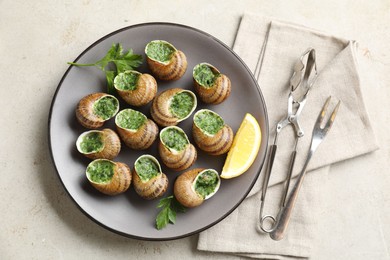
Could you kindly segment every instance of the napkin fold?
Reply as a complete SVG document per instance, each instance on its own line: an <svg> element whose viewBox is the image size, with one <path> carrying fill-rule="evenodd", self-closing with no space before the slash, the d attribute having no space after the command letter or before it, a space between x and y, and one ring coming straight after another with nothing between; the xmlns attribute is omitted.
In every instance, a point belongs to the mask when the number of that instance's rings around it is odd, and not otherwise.
<svg viewBox="0 0 390 260"><path fill-rule="evenodd" d="M318 74L317 80L310 93L300 119L301 125L305 132L305 136L299 140L293 176L297 176L302 168L309 148L313 126L325 101L329 96L333 97L330 110L339 99L342 103L332 128L310 162L307 175L295 206L286 236L282 241L274 241L258 230L260 199L265 167L247 198L234 212L223 221L199 235L198 249L210 251L230 253L250 257L266 259L283 259L310 258L312 246L316 240L316 222L321 213L321 207L323 196L319 196L319 187L326 186L327 178L338 178L329 171L329 165L368 153L378 149L372 128L366 112L360 87L360 82L356 56L357 43L300 26L273 20L255 15L245 14L241 21L233 49L246 63L257 79L265 99L268 112L270 129L269 142L274 142L276 124L287 115L287 100L290 89L289 82L293 72L293 66L306 49L310 47L315 49ZM264 211L273 215L277 214L283 183L286 177L289 161L295 138L293 127L288 127L279 134L278 148L271 177Z"/></svg>

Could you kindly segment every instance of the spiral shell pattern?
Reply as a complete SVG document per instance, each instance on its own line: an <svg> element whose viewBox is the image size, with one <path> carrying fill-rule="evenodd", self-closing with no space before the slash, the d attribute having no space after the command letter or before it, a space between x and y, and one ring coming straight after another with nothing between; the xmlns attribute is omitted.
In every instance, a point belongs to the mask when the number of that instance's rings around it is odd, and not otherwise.
<svg viewBox="0 0 390 260"><path fill-rule="evenodd" d="M163 173L161 172L161 168L157 160L153 156L149 155L144 155L137 159L137 160L141 158L142 157L149 157L158 164L159 168L160 171L158 175L152 178L147 181L142 181L142 180L136 170L136 167L134 167L133 174L133 185L135 190L138 195L147 200L150 200L155 199L160 197L166 192L168 185L168 180L167 176Z"/></svg>
<svg viewBox="0 0 390 260"><path fill-rule="evenodd" d="M183 76L187 69L187 60L185 55L182 51L178 50L171 44L167 42L158 40L153 42L162 42L170 46L175 49L168 62L161 62L151 58L147 54L146 56L147 63L154 76L161 80L168 81L173 80L177 80ZM146 51L147 47L146 46L145 51L146 55Z"/></svg>
<svg viewBox="0 0 390 260"><path fill-rule="evenodd" d="M148 119L147 120L143 126L136 131L134 131L122 128L117 125L117 130L119 135L124 143L129 147L136 150L143 150L149 148L153 143L157 137L158 133L158 127L152 120Z"/></svg>
<svg viewBox="0 0 390 260"><path fill-rule="evenodd" d="M194 140L200 149L211 155L219 155L224 154L228 152L232 144L233 140L233 132L230 126L226 125L216 134L211 136L206 134L201 130L193 123L193 134Z"/></svg>
<svg viewBox="0 0 390 260"><path fill-rule="evenodd" d="M129 187L131 183L132 179L131 171L129 167L125 164L120 162L115 162L109 161L114 164L114 174L109 182L101 183L95 182L91 180L88 171L86 174L88 180L94 188L103 193L107 195L117 195L122 193L126 191ZM104 159L98 159L90 163L92 164L99 160L106 160Z"/></svg>
<svg viewBox="0 0 390 260"><path fill-rule="evenodd" d="M151 108L151 116L156 123L161 126L169 126L176 125L190 116L197 106L197 102L195 94L193 92L179 88L174 88L163 91L158 96L153 100ZM179 118L172 114L170 108L171 102L175 94L179 93L182 92L188 92L193 96L194 104L193 108L187 116L183 118Z"/></svg>
<svg viewBox="0 0 390 260"><path fill-rule="evenodd" d="M160 138L158 148L159 154L162 161L167 167L173 170L178 171L186 170L194 164L197 158L197 152L195 148L189 141L184 131L179 128L175 126L171 126L163 129L160 133ZM161 135L170 128L175 128L182 132L187 140L187 144L186 144L184 149L179 151L173 149L167 146L163 141Z"/></svg>
<svg viewBox="0 0 390 260"><path fill-rule="evenodd" d="M176 171L180 171L185 170L192 166L195 162L197 158L197 153L195 148L192 144L188 144L186 148L182 151L175 153L170 150L165 146L163 145L161 141L160 140L158 148L159 150L159 154L164 164L169 168Z"/></svg>
<svg viewBox="0 0 390 260"><path fill-rule="evenodd" d="M155 96L157 92L157 83L153 76L146 74L142 74L135 71L126 71L125 73L135 73L139 74L139 76L134 90L126 90L120 89L116 83L118 76L114 79L114 86L121 97L125 102L131 105L136 106L142 106L148 104Z"/></svg>
<svg viewBox="0 0 390 260"><path fill-rule="evenodd" d="M192 128L192 132L195 142L200 149L211 155L219 155L227 153L230 149L231 145L232 145L234 136L233 131L230 126L224 124L222 128L216 133L211 135L212 134L207 133L198 127L194 121ZM207 109L200 110L195 114L194 118L199 113L206 110ZM216 114L215 112L209 111Z"/></svg>
<svg viewBox="0 0 390 260"><path fill-rule="evenodd" d="M104 97L108 96L112 98L116 101L118 105L116 110L114 114L111 116L115 116L119 109L119 102L114 96L104 93L94 93L86 96L81 99L77 106L76 111L76 117L79 123L83 126L90 129L96 129L102 126L103 126L104 122L110 119L111 118L105 119L104 119L94 113L94 104L100 99Z"/></svg>
<svg viewBox="0 0 390 260"><path fill-rule="evenodd" d="M93 159L107 159L111 160L116 157L119 153L121 149L121 144L120 139L116 132L107 128L102 130L93 130L87 131L81 134L77 140L76 145L79 152L88 158ZM99 134L101 137L101 142L103 143L102 148L96 151L86 152L82 150L81 146L84 137L94 132Z"/></svg>
<svg viewBox="0 0 390 260"><path fill-rule="evenodd" d="M119 135L122 141L129 147L136 150L143 150L149 148L153 143L157 137L158 133L158 127L155 123L140 112L130 109L126 109L121 111L120 111L115 119L116 128ZM145 119L141 126L136 130L132 129L128 129L124 127L121 127L118 121L118 117L123 113L127 111L130 111L138 113L142 115Z"/></svg>
<svg viewBox="0 0 390 260"><path fill-rule="evenodd" d="M174 195L178 202L184 206L191 208L201 205L204 201L210 198L218 191L220 183L220 179L218 173L212 169L196 168L185 172L179 176L176 180L174 184ZM195 183L198 176L199 175L206 171L206 170L210 170L217 174L218 180L217 186L214 188L213 192L204 198L195 190Z"/></svg>
<svg viewBox="0 0 390 260"><path fill-rule="evenodd" d="M230 96L231 90L231 82L229 78L225 75L220 73L215 67L209 64L205 63L201 63L201 64L205 64L210 67L213 72L218 74L216 79L212 86L208 87L201 85L193 76L194 87L196 92L201 100L205 103L210 104L215 104L213 105L219 104L226 100ZM196 65L194 69L195 72Z"/></svg>
<svg viewBox="0 0 390 260"><path fill-rule="evenodd" d="M200 195L193 190L192 186L195 179L198 174L204 170L204 168L196 168L185 172L180 175L176 180L174 184L174 195L178 202L184 206L190 208L198 206L202 204L204 200L201 195Z"/></svg>

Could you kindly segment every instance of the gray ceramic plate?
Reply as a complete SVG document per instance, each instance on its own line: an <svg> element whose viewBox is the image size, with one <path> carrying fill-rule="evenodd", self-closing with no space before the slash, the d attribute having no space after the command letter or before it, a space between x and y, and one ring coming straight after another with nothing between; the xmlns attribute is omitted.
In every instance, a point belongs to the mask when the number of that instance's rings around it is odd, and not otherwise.
<svg viewBox="0 0 390 260"><path fill-rule="evenodd" d="M146 201L137 196L132 187L122 195L111 197L100 194L87 182L84 172L89 160L78 154L75 144L77 137L86 130L76 122L74 110L80 99L89 93L106 91L105 77L101 71L93 67L70 67L63 77L54 96L49 118L49 138L52 157L59 176L67 192L82 211L95 222L112 231L130 237L149 240L164 240L175 239L191 235L206 229L217 223L230 214L244 199L256 181L265 158L268 136L268 121L264 99L251 73L245 64L234 52L221 42L207 33L182 25L166 23L147 23L124 28L107 35L90 46L75 60L80 63L92 63L103 57L113 43L121 43L125 49L132 48L135 53L144 55L144 47L151 40L160 39L168 41L186 54L188 62L188 68L184 76L176 82L158 82L158 92L175 87L192 89L192 69L197 63L204 62L211 63L230 78L232 83L232 94L224 103L214 106L206 105L199 102L197 109L208 108L218 112L232 128L236 132L245 114L249 111L258 121L263 133L262 143L257 159L248 171L238 178L222 181L220 189L215 196L198 207L179 214L175 225L169 225L160 231L155 228L155 218L158 213L156 207L158 200ZM132 167L136 158L142 154L148 153L157 156L157 145L155 144L147 151L135 151L123 146L121 153L115 160L123 162ZM226 156L211 157L199 151L197 163L192 167L214 168L220 172ZM171 195L174 180L180 174L163 167L163 171L168 175L170 183L166 196ZM179 124L188 134L192 143L191 131L192 117ZM139 109L150 118L149 104ZM138 69L143 72L150 72L145 63ZM114 129L113 118L104 126ZM121 109L128 107L125 103L121 103Z"/></svg>

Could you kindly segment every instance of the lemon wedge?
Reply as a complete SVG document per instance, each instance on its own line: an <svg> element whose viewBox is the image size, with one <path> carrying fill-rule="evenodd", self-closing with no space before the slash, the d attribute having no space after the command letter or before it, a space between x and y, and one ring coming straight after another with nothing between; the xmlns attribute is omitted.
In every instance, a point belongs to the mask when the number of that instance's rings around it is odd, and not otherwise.
<svg viewBox="0 0 390 260"><path fill-rule="evenodd" d="M233 178L239 176L248 170L248 169L253 163L257 156L260 147L261 141L261 130L259 125L257 121L251 114L247 113L244 118L234 138L232 146L228 154L220 177L226 179Z"/></svg>

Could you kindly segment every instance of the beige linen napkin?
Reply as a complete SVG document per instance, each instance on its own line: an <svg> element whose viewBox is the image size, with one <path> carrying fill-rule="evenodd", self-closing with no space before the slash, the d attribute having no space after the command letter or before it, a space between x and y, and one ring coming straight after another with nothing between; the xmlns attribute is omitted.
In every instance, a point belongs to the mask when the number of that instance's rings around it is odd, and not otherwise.
<svg viewBox="0 0 390 260"><path fill-rule="evenodd" d="M300 119L305 135L299 142L297 156L293 174L295 177L302 168L310 143L312 129L321 108L328 96L334 97L330 107L333 107L337 99L341 100L342 104L332 129L317 151L309 165L309 171L299 195L285 239L277 242L270 239L268 235L257 230L261 186L263 181L264 169L248 197L232 214L220 223L200 234L197 249L229 253L257 258L272 259L309 258L316 238L315 226L321 212L322 196L318 196L319 187L326 184L327 178L338 178L329 173L329 165L373 151L378 148L365 108L361 92L356 57L356 43L299 26L281 22L253 15L245 15L242 19L233 49L246 63L258 79L258 83L265 98L269 117L270 132L269 139L271 144L275 135L275 124L287 115L287 100L289 92L289 80L292 74L293 65L306 49L310 47L316 49L318 78L308 98ZM292 127L287 127L279 137L278 149L270 181L271 187L267 192L266 213L276 214L282 187L281 183L285 178L289 161L289 157L293 147L294 133Z"/></svg>

